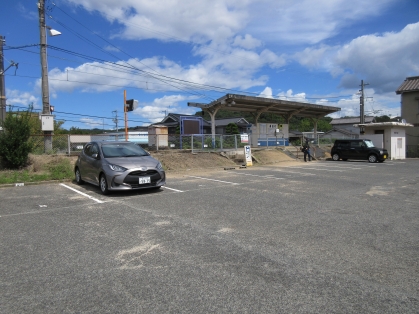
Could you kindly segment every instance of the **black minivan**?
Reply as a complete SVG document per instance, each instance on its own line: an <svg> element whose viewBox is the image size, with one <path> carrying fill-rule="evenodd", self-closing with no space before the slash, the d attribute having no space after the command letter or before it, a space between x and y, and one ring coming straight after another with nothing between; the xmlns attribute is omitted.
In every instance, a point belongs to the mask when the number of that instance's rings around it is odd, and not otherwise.
<svg viewBox="0 0 419 314"><path fill-rule="evenodd" d="M344 140L335 140L334 145L331 150L331 155L333 160L337 161L341 159L345 161L349 159L362 160L367 160L371 163L382 162L388 158L388 152L386 149L380 148L375 147L371 140L367 139L346 139Z"/></svg>

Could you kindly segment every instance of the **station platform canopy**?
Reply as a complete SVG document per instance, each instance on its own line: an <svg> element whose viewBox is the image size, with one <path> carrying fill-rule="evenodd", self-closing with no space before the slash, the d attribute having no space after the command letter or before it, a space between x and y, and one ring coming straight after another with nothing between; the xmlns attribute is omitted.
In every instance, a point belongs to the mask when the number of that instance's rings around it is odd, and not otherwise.
<svg viewBox="0 0 419 314"><path fill-rule="evenodd" d="M289 120L292 116L312 118L316 120L330 114L342 110L338 107L326 106L301 102L278 99L232 94L226 94L226 95L207 104L188 102L188 106L200 108L205 112L209 112L211 116L215 115L218 110L224 110L240 112L250 112L254 113L256 123L261 113L270 113L282 116L289 122Z"/></svg>

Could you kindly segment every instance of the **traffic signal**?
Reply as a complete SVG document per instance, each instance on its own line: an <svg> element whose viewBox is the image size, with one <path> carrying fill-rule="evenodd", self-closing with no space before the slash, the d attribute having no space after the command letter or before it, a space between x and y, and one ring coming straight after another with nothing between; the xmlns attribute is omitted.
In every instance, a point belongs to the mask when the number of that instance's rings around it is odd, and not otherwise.
<svg viewBox="0 0 419 314"><path fill-rule="evenodd" d="M126 108L126 112L135 110L138 106L138 101L133 99L129 99L131 100L126 100L125 104Z"/></svg>

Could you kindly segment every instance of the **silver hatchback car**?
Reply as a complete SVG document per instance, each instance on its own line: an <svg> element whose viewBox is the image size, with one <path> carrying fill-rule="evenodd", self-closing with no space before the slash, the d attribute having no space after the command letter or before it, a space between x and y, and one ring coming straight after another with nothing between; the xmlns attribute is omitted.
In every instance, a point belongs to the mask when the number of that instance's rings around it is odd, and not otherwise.
<svg viewBox="0 0 419 314"><path fill-rule="evenodd" d="M104 141L95 141L86 144L79 156L74 168L75 174L75 179L78 184L82 184L86 182L99 186L102 193L106 195L111 191L115 191L152 188L157 189L166 184L166 179L165 172L160 162L154 158L140 146L132 142L114 141L116 142Z"/></svg>

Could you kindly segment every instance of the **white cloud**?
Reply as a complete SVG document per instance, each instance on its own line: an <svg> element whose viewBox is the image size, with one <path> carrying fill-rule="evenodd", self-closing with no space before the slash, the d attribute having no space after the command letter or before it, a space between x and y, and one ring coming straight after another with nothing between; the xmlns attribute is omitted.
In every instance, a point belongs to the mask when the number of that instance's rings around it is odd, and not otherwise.
<svg viewBox="0 0 419 314"><path fill-rule="evenodd" d="M402 31L396 33L392 32L381 35L368 35L357 38L341 48L336 55L334 62L337 67L345 70L349 69L366 79L371 86L375 86L377 90L382 92L395 91L407 76L419 73L419 32L419 23L407 25Z"/></svg>
<svg viewBox="0 0 419 314"><path fill-rule="evenodd" d="M150 103L142 103L140 102L138 107L133 113L140 116L150 120L153 123L159 122L163 119L165 115L169 113L186 114L190 115L195 113L197 109L190 107L181 107L180 104L182 104L186 101L194 99L191 97L187 97L180 95L172 95L170 96L165 96L161 98L156 98Z"/></svg>
<svg viewBox="0 0 419 314"><path fill-rule="evenodd" d="M419 33L419 23L407 25L404 29L399 32L392 32L381 34L375 34L367 35L356 38L344 46L337 46L331 47L323 45L316 48L306 48L304 51L294 54L293 58L303 65L313 69L318 69L328 71L334 76L342 74L341 87L348 88L352 88L360 84L361 78L372 87L374 87L376 92L394 92L407 76L416 75L419 73Z"/></svg>
<svg viewBox="0 0 419 314"><path fill-rule="evenodd" d="M272 88L270 87L265 87L265 89L258 95L259 97L268 98L273 98Z"/></svg>
<svg viewBox="0 0 419 314"><path fill-rule="evenodd" d="M99 11L107 19L112 22L117 21L125 26L125 29L118 35L126 39L148 39L153 38L165 41L181 40L186 41L204 42L208 40L218 41L234 35L248 19L248 14L246 10L249 0L203 0L199 1L189 0L163 0L159 1L139 0L123 0L119 1L107 0L69 0L69 2L85 7L88 11Z"/></svg>
<svg viewBox="0 0 419 314"><path fill-rule="evenodd" d="M80 118L80 122L84 124L89 128L93 129L94 128L102 128L103 124L103 121L98 120L89 118Z"/></svg>
<svg viewBox="0 0 419 314"><path fill-rule="evenodd" d="M306 98L306 93L302 92L302 93L293 94L293 93L292 89L290 89L285 92L281 92L277 94L277 98L285 100L300 102L308 102Z"/></svg>
<svg viewBox="0 0 419 314"><path fill-rule="evenodd" d="M121 50L116 47L109 45L108 45L104 47L104 50L114 52L121 52L119 51Z"/></svg>
<svg viewBox="0 0 419 314"><path fill-rule="evenodd" d="M318 43L337 34L341 29L357 21L380 14L392 3L396 4L397 0L368 1L362 0L222 0L163 0L151 2L147 0L67 0L76 5L81 5L89 11L98 11L111 22L117 21L125 27L118 35L127 39L157 39L165 41L191 41L197 43L203 43L207 41L222 42L227 38L235 37L239 33L248 33L250 37L236 40L245 44L244 48L249 49L257 47L260 40L268 42L306 43L313 44Z"/></svg>
<svg viewBox="0 0 419 314"><path fill-rule="evenodd" d="M254 75L263 67L268 66L275 68L285 64L285 58L265 49L260 54L239 48L230 49L226 55L217 50L209 49L215 44L197 49L195 53L204 57L200 63L183 67L179 64L166 58L153 57L140 60L135 58L124 61L117 62L118 66L96 62L86 63L75 68L68 67L63 70L56 68L49 71L49 79L51 95L60 91L71 92L77 89L86 92L100 92L117 90L124 87L136 87L150 92L163 91L185 91L193 93L204 88L198 84L217 86L227 88L236 88L245 89L256 86L263 86L267 81L268 77L263 75L258 77ZM129 70L130 66L137 70ZM40 84L40 78L37 83L38 88Z"/></svg>
<svg viewBox="0 0 419 314"><path fill-rule="evenodd" d="M38 104L39 98L29 92L23 92L18 90L14 90L6 89L6 104L9 105L22 105L26 107L26 106L33 105L34 110L35 109L39 109L42 107Z"/></svg>
<svg viewBox="0 0 419 314"><path fill-rule="evenodd" d="M261 41L252 37L251 35L247 34L244 37L240 36L239 35L234 38L233 46L238 46L249 50L252 49L256 48L262 45Z"/></svg>

